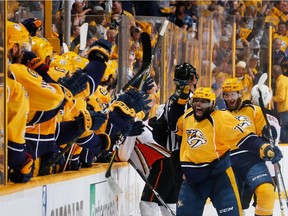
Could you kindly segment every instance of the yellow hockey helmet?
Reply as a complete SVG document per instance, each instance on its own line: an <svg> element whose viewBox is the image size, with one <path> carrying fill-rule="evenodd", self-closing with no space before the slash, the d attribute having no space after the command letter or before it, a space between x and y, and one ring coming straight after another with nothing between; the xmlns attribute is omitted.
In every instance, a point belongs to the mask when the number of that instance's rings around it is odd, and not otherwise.
<svg viewBox="0 0 288 216"><path fill-rule="evenodd" d="M225 92L233 92L237 91L239 92L243 91L244 87L243 86L242 81L237 78L229 78L225 80L222 85L222 91Z"/></svg>
<svg viewBox="0 0 288 216"><path fill-rule="evenodd" d="M34 36L33 38L32 36L32 50L37 56L41 58L41 60L45 61L45 63L50 63L48 62L53 61L53 47L49 41L45 38L41 38L41 37ZM48 57L49 59L49 60L47 59Z"/></svg>
<svg viewBox="0 0 288 216"><path fill-rule="evenodd" d="M18 44L20 48L26 50L31 51L31 39L27 30L23 25L9 21L7 21L7 46L9 50L12 49L15 44Z"/></svg>
<svg viewBox="0 0 288 216"><path fill-rule="evenodd" d="M50 64L50 68L52 67L57 68L55 69L61 71L65 70L66 72L64 73L72 73L74 72L74 68L71 62L62 56L58 55L54 55L54 59L53 60Z"/></svg>
<svg viewBox="0 0 288 216"><path fill-rule="evenodd" d="M62 56L71 62L73 66L75 71L80 68L80 69L84 69L87 64L89 61L89 60L82 57L73 51L69 51L67 52L62 54Z"/></svg>
<svg viewBox="0 0 288 216"><path fill-rule="evenodd" d="M209 101L213 103L211 104L215 104L216 99L216 95L212 88L206 87L198 87L193 94L192 98L194 99L195 98L206 99L211 100Z"/></svg>

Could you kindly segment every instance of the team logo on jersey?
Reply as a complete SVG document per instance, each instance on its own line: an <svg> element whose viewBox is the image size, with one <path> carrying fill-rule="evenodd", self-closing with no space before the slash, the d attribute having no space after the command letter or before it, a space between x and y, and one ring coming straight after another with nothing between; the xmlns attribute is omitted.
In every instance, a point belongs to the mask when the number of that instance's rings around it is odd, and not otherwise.
<svg viewBox="0 0 288 216"><path fill-rule="evenodd" d="M202 145L207 143L207 140L205 138L203 133L199 130L192 129L190 130L186 130L187 137L188 137L187 141L190 147L193 148L197 148Z"/></svg>
<svg viewBox="0 0 288 216"><path fill-rule="evenodd" d="M99 88L100 93L105 96L109 93L108 92L105 88Z"/></svg>
<svg viewBox="0 0 288 216"><path fill-rule="evenodd" d="M237 129L241 131L242 132L248 127L252 125L252 124L249 118L245 116L235 116L235 117L240 123L236 125L234 129L236 130Z"/></svg>
<svg viewBox="0 0 288 216"><path fill-rule="evenodd" d="M59 72L64 73L66 73L66 70L63 68L59 68L61 67L54 66L54 69Z"/></svg>
<svg viewBox="0 0 288 216"><path fill-rule="evenodd" d="M33 76L37 78L39 75L38 73L31 69L27 67L27 71Z"/></svg>

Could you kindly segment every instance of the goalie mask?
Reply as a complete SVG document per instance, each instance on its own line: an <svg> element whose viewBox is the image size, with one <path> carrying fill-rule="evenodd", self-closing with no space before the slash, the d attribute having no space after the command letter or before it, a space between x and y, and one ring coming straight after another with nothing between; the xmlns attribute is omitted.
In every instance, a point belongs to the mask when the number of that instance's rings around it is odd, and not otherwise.
<svg viewBox="0 0 288 216"><path fill-rule="evenodd" d="M272 98L272 92L267 85L262 85L260 89L261 91L262 98L264 106L265 108L268 105ZM259 85L257 84L252 88L251 93L251 102L256 105L260 106L259 99L260 99L259 90Z"/></svg>

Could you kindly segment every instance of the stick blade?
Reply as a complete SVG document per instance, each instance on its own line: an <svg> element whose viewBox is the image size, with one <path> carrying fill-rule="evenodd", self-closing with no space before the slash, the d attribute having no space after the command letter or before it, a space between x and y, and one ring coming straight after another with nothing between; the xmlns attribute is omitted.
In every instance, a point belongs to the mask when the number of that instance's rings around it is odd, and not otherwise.
<svg viewBox="0 0 288 216"><path fill-rule="evenodd" d="M111 176L107 178L107 182L110 188L115 195L120 195L122 192L121 188L117 185L115 181L112 177L113 176Z"/></svg>
<svg viewBox="0 0 288 216"><path fill-rule="evenodd" d="M87 39L88 27L88 23L83 23L80 28L80 45L79 49L82 50L84 50L86 46Z"/></svg>
<svg viewBox="0 0 288 216"><path fill-rule="evenodd" d="M267 73L263 73L259 79L258 84L259 88L261 88L264 84L266 81L268 77Z"/></svg>

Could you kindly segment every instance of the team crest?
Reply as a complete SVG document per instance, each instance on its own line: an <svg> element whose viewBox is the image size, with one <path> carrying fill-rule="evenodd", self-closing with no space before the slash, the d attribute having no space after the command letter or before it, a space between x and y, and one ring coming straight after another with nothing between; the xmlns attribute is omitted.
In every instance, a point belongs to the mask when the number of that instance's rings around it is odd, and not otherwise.
<svg viewBox="0 0 288 216"><path fill-rule="evenodd" d="M193 148L198 148L198 147L207 143L207 141L204 136L204 135L201 131L196 129L197 130L192 129L190 130L186 130L187 137L187 141L190 147Z"/></svg>
<svg viewBox="0 0 288 216"><path fill-rule="evenodd" d="M235 118L241 123L237 124L237 126L233 129L238 129L243 132L246 128L252 125L252 124L249 118L245 116L235 116Z"/></svg>
<svg viewBox="0 0 288 216"><path fill-rule="evenodd" d="M27 67L27 71L33 76L37 78L38 78L39 74L32 69L31 69Z"/></svg>

